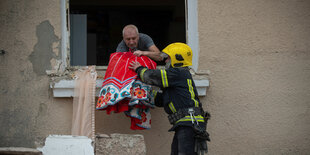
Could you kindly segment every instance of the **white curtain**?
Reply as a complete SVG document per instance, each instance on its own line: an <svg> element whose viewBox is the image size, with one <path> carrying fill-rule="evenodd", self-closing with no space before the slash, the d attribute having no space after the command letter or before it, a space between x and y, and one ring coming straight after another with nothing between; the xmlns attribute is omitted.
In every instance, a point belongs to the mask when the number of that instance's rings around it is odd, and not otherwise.
<svg viewBox="0 0 310 155"><path fill-rule="evenodd" d="M95 96L96 82L97 74L95 68L95 66L89 66L91 67L86 67L82 69L75 72L75 86L74 91L73 106L72 129L71 134L73 135L82 136L86 136L90 138L94 141L95 139Z"/></svg>

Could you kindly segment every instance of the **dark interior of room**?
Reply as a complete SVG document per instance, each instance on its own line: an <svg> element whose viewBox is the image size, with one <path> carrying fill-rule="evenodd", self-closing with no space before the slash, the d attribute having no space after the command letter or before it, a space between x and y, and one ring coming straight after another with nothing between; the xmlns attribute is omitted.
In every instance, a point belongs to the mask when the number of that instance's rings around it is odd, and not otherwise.
<svg viewBox="0 0 310 155"><path fill-rule="evenodd" d="M156 46L161 50L170 43L175 42L186 42L185 19L185 4L184 0L175 0L157 1L153 0L149 1L133 0L129 1L123 0L115 0L111 1L101 0L90 0L86 1L82 0L70 0L70 14L87 14L87 34L96 34L96 61L87 60L87 65L91 65L104 66L108 64L110 54L114 52L118 44L122 39L122 30L125 25L129 24L133 24L137 26L140 32L147 34L152 38ZM161 61L159 64L163 64Z"/></svg>

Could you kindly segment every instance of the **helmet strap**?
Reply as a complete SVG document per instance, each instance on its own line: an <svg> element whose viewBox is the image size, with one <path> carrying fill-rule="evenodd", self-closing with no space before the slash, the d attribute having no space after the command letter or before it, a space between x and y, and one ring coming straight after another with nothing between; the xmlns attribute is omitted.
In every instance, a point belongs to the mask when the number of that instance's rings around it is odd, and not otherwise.
<svg viewBox="0 0 310 155"><path fill-rule="evenodd" d="M165 65L165 69L167 69L171 67L171 58Z"/></svg>

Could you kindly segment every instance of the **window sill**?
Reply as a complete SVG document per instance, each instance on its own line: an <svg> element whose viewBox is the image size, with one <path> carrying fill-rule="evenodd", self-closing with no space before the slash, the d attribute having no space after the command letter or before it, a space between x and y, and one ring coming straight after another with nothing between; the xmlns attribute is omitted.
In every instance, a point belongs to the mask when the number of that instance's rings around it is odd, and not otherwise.
<svg viewBox="0 0 310 155"><path fill-rule="evenodd" d="M50 88L52 88L53 92L53 97L73 97L74 95L74 80L61 80L59 81L50 83ZM203 97L201 96L206 96L206 92L208 87L209 87L209 80L205 79L202 79L198 80L194 80L198 92L198 96ZM96 82L96 94L98 94L100 90L102 85L103 79L97 79Z"/></svg>

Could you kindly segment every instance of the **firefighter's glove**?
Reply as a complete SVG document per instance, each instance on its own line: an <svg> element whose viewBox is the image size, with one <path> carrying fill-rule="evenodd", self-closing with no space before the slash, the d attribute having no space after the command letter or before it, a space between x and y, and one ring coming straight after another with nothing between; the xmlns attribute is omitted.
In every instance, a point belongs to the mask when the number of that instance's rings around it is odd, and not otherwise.
<svg viewBox="0 0 310 155"><path fill-rule="evenodd" d="M197 139L195 141L195 152L199 155L205 155L203 154L208 152L208 149L206 141L207 140Z"/></svg>
<svg viewBox="0 0 310 155"><path fill-rule="evenodd" d="M203 155L203 154L208 152L207 141L210 141L209 133L208 135L207 131L206 131L202 129L198 126L194 126L195 134L196 132L195 139L195 153L196 151L198 155Z"/></svg>
<svg viewBox="0 0 310 155"><path fill-rule="evenodd" d="M209 135L206 131L205 134L201 135L196 135L195 138L195 153L196 151L198 155L205 155L203 154L208 152L207 141L210 141Z"/></svg>

